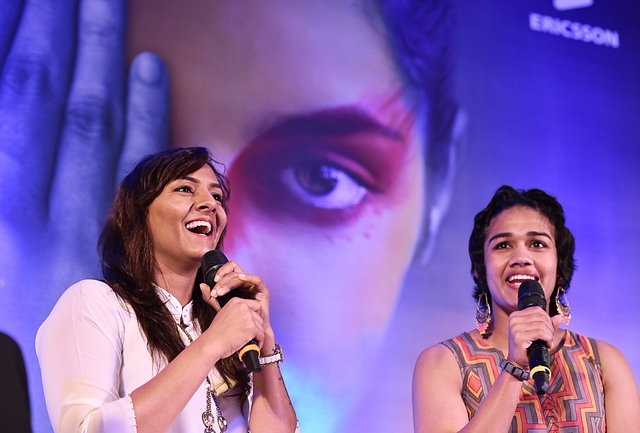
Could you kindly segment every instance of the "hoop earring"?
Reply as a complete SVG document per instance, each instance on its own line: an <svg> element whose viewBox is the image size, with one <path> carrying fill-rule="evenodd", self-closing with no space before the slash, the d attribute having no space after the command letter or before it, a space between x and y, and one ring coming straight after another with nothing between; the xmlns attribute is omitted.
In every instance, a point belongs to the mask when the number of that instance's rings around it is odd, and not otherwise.
<svg viewBox="0 0 640 433"><path fill-rule="evenodd" d="M492 322L491 309L486 291L483 291L478 299L478 303L476 309L476 327L482 336L486 335L490 333L490 326Z"/></svg>
<svg viewBox="0 0 640 433"><path fill-rule="evenodd" d="M566 292L564 288L560 286L557 293L555 301L556 305L557 311L562 315L565 326L568 326L570 322L572 316L571 315L570 304L569 304Z"/></svg>

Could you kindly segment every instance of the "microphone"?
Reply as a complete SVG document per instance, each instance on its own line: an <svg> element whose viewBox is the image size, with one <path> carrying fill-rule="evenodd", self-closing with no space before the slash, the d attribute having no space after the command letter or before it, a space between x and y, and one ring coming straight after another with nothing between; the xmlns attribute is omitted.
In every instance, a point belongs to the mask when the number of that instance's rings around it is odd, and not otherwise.
<svg viewBox="0 0 640 433"><path fill-rule="evenodd" d="M212 250L204 254L201 260L201 269L204 281L212 290L216 283L214 277L221 266L228 262L226 256L220 250ZM261 372L261 367L259 361L259 348L255 339L253 339L238 351L238 356L248 370L252 372ZM236 289L230 291L224 295L218 297L217 299L221 308L233 297L240 297L246 299L253 299L253 294L249 292Z"/></svg>
<svg viewBox="0 0 640 433"><path fill-rule="evenodd" d="M547 391L550 374L550 362L547 344L542 340L536 340L531 344L527 350L529 358L530 373L534 381L537 394L541 395ZM520 286L518 292L518 309L521 310L531 307L537 306L546 311L546 299L541 285L536 280L526 280Z"/></svg>

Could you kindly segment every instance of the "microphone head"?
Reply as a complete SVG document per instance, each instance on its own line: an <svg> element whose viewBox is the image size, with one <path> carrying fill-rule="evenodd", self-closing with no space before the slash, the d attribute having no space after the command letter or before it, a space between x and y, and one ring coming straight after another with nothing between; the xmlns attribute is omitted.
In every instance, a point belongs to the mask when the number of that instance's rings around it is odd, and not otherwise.
<svg viewBox="0 0 640 433"><path fill-rule="evenodd" d="M525 280L520 286L518 292L518 309L521 310L533 306L538 306L545 310L546 310L546 300L544 292L539 282L534 280Z"/></svg>
<svg viewBox="0 0 640 433"><path fill-rule="evenodd" d="M209 287L213 288L216 284L214 278L219 268L223 265L228 262L227 257L220 250L212 250L205 253L201 260L201 270L204 281ZM255 286L251 285L251 287L237 287L223 295L216 297L221 308L233 297L237 297L245 299L254 299L254 294L253 289Z"/></svg>
<svg viewBox="0 0 640 433"><path fill-rule="evenodd" d="M211 287L215 286L214 278L217 271L221 266L228 262L227 257L221 251L217 250L211 250L204 254L201 260L201 268L203 276L205 283Z"/></svg>

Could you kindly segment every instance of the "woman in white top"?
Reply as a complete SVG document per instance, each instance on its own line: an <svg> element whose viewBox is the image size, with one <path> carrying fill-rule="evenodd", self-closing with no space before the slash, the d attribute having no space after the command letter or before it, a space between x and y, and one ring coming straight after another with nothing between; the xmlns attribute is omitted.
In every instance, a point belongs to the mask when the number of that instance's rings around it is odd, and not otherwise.
<svg viewBox="0 0 640 433"><path fill-rule="evenodd" d="M199 269L202 256L211 249L221 250L227 223L226 202L229 196L228 183L205 148L184 148L171 150L147 157L123 180L100 240L104 280L83 280L66 291L40 329L36 342L49 414L56 432L232 432L293 432L297 430L296 418L278 366L282 357L269 321L269 291L260 277L246 273L232 260L218 268L213 289L201 282ZM249 373L235 353L255 337L260 348L262 372ZM221 309L216 298L234 289L251 290L254 299L231 298Z"/></svg>

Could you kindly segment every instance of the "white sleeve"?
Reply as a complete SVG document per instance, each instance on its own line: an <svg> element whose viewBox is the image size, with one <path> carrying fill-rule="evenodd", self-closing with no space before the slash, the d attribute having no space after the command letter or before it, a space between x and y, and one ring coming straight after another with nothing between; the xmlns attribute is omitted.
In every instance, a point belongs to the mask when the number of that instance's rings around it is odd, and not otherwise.
<svg viewBox="0 0 640 433"><path fill-rule="evenodd" d="M135 416L130 396L121 394L122 383L121 374L125 324L131 316L121 305L110 287L96 280L83 280L70 287L62 296L39 330L36 339L36 348L41 369L46 403L52 425L56 432L136 433Z"/></svg>

